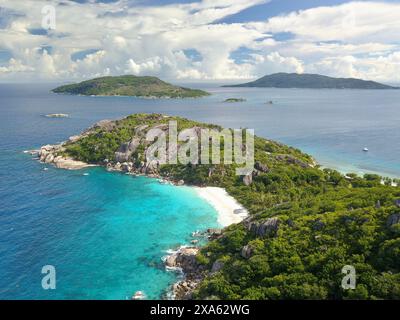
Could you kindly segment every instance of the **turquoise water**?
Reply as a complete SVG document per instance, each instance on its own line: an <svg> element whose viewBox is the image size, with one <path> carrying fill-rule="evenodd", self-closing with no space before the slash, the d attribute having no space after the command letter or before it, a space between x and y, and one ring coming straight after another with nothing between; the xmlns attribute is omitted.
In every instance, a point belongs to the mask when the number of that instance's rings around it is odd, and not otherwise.
<svg viewBox="0 0 400 320"><path fill-rule="evenodd" d="M100 168L72 172L50 168L43 172L44 165L33 163L30 167L35 171L27 180L35 176L35 181L19 181L18 186L20 194L7 194L7 202L15 203L12 209L7 203L1 216L2 229L0 233L2 244L1 257L1 298L22 299L123 299L131 297L137 290L143 290L149 299L156 299L162 297L169 285L176 281L177 274L165 270L161 260L167 250L190 242L190 232L218 226L216 212L209 204L200 199L192 188L161 185L157 180L144 177L133 177L116 173L109 173ZM57 289L45 291L41 287L41 267L48 264L56 266Z"/></svg>
<svg viewBox="0 0 400 320"><path fill-rule="evenodd" d="M55 95L48 92L57 84L31 85L0 84L0 299L125 299L140 289L153 299L160 298L168 286L176 280L177 275L164 270L160 260L167 250L189 242L191 232L217 226L217 212L190 188L161 185L155 180L107 172L100 168L73 172L48 168L34 160L22 151L62 141L102 119L114 119L138 112L154 112L175 115L235 128L246 127L255 129L257 135L275 139L307 151L323 164L347 171L366 172L371 171L400 177L400 90L321 90L222 88L216 86L205 88L214 94L204 99L152 100L124 97L88 97ZM44 291L41 286L41 267L49 264L55 266L57 273L57 290ZM229 104L221 102L230 97L242 97L248 99L245 103ZM42 116L49 113L68 113L70 118L51 119ZM367 146L371 152L361 152ZM274 101L273 105L264 104L270 100Z"/></svg>

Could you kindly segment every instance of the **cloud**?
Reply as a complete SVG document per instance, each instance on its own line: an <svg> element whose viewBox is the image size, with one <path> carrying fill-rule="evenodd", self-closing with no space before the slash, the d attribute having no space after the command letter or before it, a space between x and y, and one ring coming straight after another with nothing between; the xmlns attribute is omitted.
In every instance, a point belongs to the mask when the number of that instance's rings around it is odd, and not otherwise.
<svg viewBox="0 0 400 320"><path fill-rule="evenodd" d="M114 1L73 1L63 0L53 1L56 9L56 29L43 31L41 24L43 16L40 9L49 3L45 0L29 1L3 0L0 12L0 51L10 52L12 59L2 65L0 72L0 81L17 78L26 81L30 79L72 80L104 75L128 74L153 75L168 79L220 80L253 78L276 72L312 72L338 76L353 76L389 82L400 82L399 62L400 4L379 2L351 2L335 6L313 8L274 17L264 21L226 24L217 22L228 16L268 1L262 0L207 0L183 4L145 6L142 2L124 0ZM244 48L248 53L242 61L236 61L232 55Z"/></svg>

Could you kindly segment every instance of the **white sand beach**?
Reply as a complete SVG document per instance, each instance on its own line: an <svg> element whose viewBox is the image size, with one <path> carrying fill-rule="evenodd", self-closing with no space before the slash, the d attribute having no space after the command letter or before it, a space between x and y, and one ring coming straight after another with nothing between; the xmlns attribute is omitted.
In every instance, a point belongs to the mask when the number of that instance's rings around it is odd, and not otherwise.
<svg viewBox="0 0 400 320"><path fill-rule="evenodd" d="M232 224L241 222L245 218L248 216L248 211L222 188L214 187L197 187L195 188L199 195L210 203L218 212L218 222L224 227L228 226Z"/></svg>

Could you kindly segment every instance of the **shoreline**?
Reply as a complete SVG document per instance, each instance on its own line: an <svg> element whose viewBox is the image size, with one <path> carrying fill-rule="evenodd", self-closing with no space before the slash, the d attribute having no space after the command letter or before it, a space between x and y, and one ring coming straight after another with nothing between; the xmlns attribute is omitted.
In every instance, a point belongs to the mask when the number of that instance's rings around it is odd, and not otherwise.
<svg viewBox="0 0 400 320"><path fill-rule="evenodd" d="M193 187L199 196L205 200L214 207L218 214L218 223L224 228L232 224L240 223L242 221L249 215L248 210L243 207L235 198L229 195L225 189L218 187Z"/></svg>
<svg viewBox="0 0 400 320"><path fill-rule="evenodd" d="M342 163L331 161L320 160L319 162L321 169L333 169L344 175L348 174L349 173L354 173L361 177L365 175L366 174L375 174L380 176L383 178L399 179L400 175L398 175L394 173L374 170L375 169L363 168L352 164Z"/></svg>

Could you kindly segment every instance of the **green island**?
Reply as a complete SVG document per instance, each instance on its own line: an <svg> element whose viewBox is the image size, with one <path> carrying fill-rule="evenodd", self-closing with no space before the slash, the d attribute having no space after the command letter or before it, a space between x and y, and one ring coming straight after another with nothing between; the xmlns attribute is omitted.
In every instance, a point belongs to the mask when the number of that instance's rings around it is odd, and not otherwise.
<svg viewBox="0 0 400 320"><path fill-rule="evenodd" d="M399 88L376 82L353 78L337 78L316 74L279 73L274 73L276 74L267 75L254 81L246 83L234 85L227 85L223 87L252 87L275 88L298 88L321 89L399 89Z"/></svg>
<svg viewBox="0 0 400 320"><path fill-rule="evenodd" d="M251 215L240 223L229 226L202 247L191 263L192 270L185 270L196 284L188 297L192 299L400 299L400 187L396 187L399 181L370 174L360 177L351 173L344 175L332 169L320 169L310 156L297 149L265 138L255 137L255 165L251 177L242 177L235 174L236 165L170 165L151 166L145 163L144 154L147 145L143 141L146 131L155 126L165 131L169 121L177 120L179 130L187 128L222 128L181 118L154 114L135 114L118 121L103 121L58 147L54 147L51 156L47 152L44 157L69 157L86 163L103 165L109 167L121 166L120 161L128 162L122 170L156 175L175 181L184 181L187 185L223 187L247 209ZM355 266L357 285L355 290L344 290L341 285L343 277L342 268L347 265Z"/></svg>
<svg viewBox="0 0 400 320"><path fill-rule="evenodd" d="M176 86L163 81L156 77L144 76L124 75L122 76L109 76L97 78L74 84L64 85L56 88L51 91L55 93L96 96L129 96L153 98L196 98L210 95L207 92L196 89L192 89Z"/></svg>
<svg viewBox="0 0 400 320"><path fill-rule="evenodd" d="M244 102L247 100L243 98L227 98L229 99L225 99L224 102L229 103L233 103Z"/></svg>

